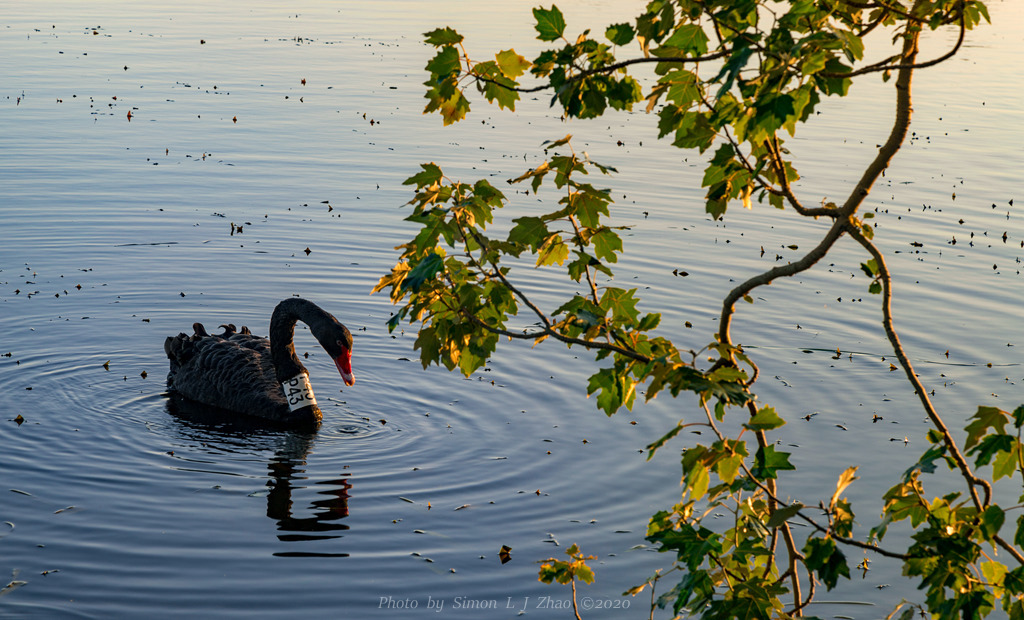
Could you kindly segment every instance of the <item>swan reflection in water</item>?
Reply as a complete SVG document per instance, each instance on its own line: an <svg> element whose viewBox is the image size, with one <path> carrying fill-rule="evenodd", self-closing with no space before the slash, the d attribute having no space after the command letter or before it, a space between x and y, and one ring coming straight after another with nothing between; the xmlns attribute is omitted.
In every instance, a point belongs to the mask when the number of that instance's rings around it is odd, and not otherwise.
<svg viewBox="0 0 1024 620"><path fill-rule="evenodd" d="M226 451L234 452L244 440L247 452L256 452L262 449L275 450L268 463L267 516L277 523L278 540L284 543L309 543L341 538L349 526L342 521L349 515L348 503L351 480L347 477L314 482L317 498L308 505L296 508L293 495L307 488L306 461L316 433L287 430L270 430L258 421L197 403L173 394L168 394L167 411L182 425L183 437L191 442L199 442L204 445L220 445ZM349 553L306 550L273 552L276 557L348 557ZM312 547L323 549L323 544Z"/></svg>
<svg viewBox="0 0 1024 620"><path fill-rule="evenodd" d="M314 484L325 486L316 493L324 497L311 502L311 516L298 517L293 514L292 491L306 487L293 485L293 481L305 481L305 454L300 458L280 451L269 463L272 485L267 497L267 516L278 523L278 539L284 542L319 541L342 537L339 533L349 529L347 524L338 522L348 516L348 494L351 484L348 478L320 481ZM277 557L347 557L348 553L332 553L299 551L275 552Z"/></svg>

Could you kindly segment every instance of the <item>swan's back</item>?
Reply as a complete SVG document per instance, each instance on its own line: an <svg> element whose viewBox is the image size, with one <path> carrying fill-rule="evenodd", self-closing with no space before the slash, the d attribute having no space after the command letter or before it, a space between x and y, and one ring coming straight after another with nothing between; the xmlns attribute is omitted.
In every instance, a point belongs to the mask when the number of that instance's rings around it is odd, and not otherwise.
<svg viewBox="0 0 1024 620"><path fill-rule="evenodd" d="M224 336L208 335L199 324L193 337L182 333L166 339L165 350L170 361L168 388L191 400L240 413L254 414L273 419L283 419L290 411L276 378L270 352L269 339L254 336L244 328L240 334L227 329Z"/></svg>

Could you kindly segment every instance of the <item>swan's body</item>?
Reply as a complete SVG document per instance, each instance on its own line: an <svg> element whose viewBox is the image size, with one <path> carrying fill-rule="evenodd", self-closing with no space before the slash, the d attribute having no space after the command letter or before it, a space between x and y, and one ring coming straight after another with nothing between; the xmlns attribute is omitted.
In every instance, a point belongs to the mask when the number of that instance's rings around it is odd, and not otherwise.
<svg viewBox="0 0 1024 620"><path fill-rule="evenodd" d="M279 303L272 314L269 339L253 336L245 326L236 332L234 325L222 325L224 333L210 336L200 322L193 325L194 335L181 334L165 339L165 350L171 363L167 380L169 390L190 400L238 413L257 416L293 425L315 425L321 420L322 414L309 387L308 374L296 355L293 343L294 326L297 320L303 321L334 361L346 385L355 383L351 368L352 335L338 320L311 302L297 298L289 298Z"/></svg>

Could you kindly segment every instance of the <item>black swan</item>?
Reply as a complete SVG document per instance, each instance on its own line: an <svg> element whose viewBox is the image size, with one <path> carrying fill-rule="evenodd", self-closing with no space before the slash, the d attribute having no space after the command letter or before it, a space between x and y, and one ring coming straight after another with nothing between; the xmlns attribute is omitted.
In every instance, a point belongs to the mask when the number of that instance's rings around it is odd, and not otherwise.
<svg viewBox="0 0 1024 620"><path fill-rule="evenodd" d="M292 425L317 425L323 417L310 386L307 372L296 355L293 343L294 327L298 320L303 321L334 361L346 385L354 385L351 363L352 336L347 328L331 315L310 301L298 298L282 300L275 308L271 318L269 339L254 336L244 325L238 332L233 324L222 325L224 334L210 335L200 322L193 324L194 335L181 334L166 339L164 347L171 364L167 380L169 391L193 401L238 413L257 416Z"/></svg>

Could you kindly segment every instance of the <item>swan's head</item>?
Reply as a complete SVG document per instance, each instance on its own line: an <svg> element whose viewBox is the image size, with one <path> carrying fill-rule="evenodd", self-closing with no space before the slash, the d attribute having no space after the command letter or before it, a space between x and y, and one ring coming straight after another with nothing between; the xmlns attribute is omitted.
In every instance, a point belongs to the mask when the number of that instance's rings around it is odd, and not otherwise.
<svg viewBox="0 0 1024 620"><path fill-rule="evenodd" d="M339 322L335 322L325 331L329 332L318 337L322 345L334 362L345 384L350 386L355 383L351 362L351 354L353 341L351 334L347 328Z"/></svg>

